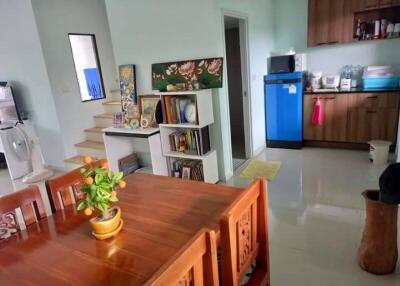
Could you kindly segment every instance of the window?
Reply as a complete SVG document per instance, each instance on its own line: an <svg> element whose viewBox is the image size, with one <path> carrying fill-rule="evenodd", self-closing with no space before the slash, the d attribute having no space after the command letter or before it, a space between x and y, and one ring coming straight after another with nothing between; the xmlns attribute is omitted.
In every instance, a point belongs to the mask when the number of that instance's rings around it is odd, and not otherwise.
<svg viewBox="0 0 400 286"><path fill-rule="evenodd" d="M98 54L95 35L91 34L73 34L68 34L77 77L82 101L83 102L105 98L104 86Z"/></svg>

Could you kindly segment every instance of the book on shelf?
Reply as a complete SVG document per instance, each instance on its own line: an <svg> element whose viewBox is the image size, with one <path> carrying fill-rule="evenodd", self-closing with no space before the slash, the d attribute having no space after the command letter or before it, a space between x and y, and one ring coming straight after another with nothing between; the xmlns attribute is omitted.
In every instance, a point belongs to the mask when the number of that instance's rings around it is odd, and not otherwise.
<svg viewBox="0 0 400 286"><path fill-rule="evenodd" d="M163 120L164 118L164 123L169 124L180 124L187 123L187 121L185 115L185 109L187 104L192 103L193 103L193 99L190 98L186 96L181 96L167 95L163 97L163 101L162 104L164 113Z"/></svg>
<svg viewBox="0 0 400 286"><path fill-rule="evenodd" d="M209 132L208 126L198 129L187 129L179 131L174 132L169 135L169 139L171 151L175 152L179 152L187 154L203 156L211 150Z"/></svg>
<svg viewBox="0 0 400 286"><path fill-rule="evenodd" d="M203 165L201 161L197 160L181 159L180 159L173 161L171 164L171 176L186 179L185 175L183 171L185 169L190 169L190 180L203 181L204 181Z"/></svg>

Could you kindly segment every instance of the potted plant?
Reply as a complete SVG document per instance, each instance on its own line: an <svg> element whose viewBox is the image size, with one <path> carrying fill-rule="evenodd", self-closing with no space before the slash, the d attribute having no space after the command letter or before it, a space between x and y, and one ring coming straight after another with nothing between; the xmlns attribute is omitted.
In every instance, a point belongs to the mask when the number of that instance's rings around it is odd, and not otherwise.
<svg viewBox="0 0 400 286"><path fill-rule="evenodd" d="M118 202L117 189L121 189L125 188L126 184L122 179L124 173L120 172L114 172L110 170L107 162L106 161L99 167L82 168L80 171L84 179L84 183L81 188L81 192L85 194L84 198L78 205L77 210L84 210L84 214L88 216L92 216L94 209L102 213L97 216L92 218L91 217L90 222L93 230L92 234L99 239L105 239L116 235L121 230L123 222L121 219L121 209L116 206L110 206L114 203ZM89 157L85 157L85 163L91 163L91 158Z"/></svg>

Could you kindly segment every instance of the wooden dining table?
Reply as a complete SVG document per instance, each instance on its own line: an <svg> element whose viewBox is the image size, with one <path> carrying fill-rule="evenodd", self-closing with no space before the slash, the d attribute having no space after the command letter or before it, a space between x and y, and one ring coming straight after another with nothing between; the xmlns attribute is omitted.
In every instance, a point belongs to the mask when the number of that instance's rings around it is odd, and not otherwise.
<svg viewBox="0 0 400 286"><path fill-rule="evenodd" d="M146 174L134 174L126 177L127 187L119 192L119 201L117 205L122 208L123 229L117 236L103 241L97 240L92 236L88 218L76 210L74 205L57 212L22 231L18 235L0 242L0 285L58 285L142 285L165 263L173 257L183 245L200 230L205 227L215 230L219 235L219 220L222 213L238 196L242 189L221 185L216 185Z"/></svg>

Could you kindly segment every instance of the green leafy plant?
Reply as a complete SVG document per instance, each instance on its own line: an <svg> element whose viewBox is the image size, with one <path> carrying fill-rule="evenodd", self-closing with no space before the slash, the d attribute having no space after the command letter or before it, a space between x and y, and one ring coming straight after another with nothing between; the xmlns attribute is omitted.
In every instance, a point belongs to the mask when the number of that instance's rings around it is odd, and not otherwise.
<svg viewBox="0 0 400 286"><path fill-rule="evenodd" d="M126 183L122 180L123 174L122 172L114 172L108 169L108 164L104 163L102 167L92 167L88 169L82 168L80 171L84 179L84 183L81 188L81 191L85 194L85 198L78 205L77 210L84 210L86 215L91 215L94 209L96 209L102 213L102 220L110 219L112 215L109 210L112 203L118 202L118 199L116 189L125 187Z"/></svg>

